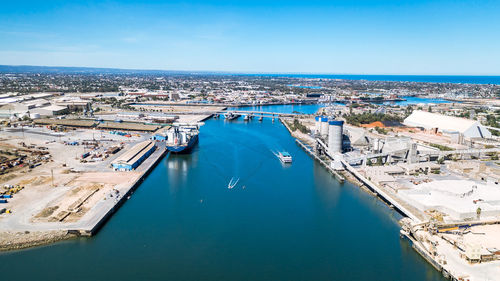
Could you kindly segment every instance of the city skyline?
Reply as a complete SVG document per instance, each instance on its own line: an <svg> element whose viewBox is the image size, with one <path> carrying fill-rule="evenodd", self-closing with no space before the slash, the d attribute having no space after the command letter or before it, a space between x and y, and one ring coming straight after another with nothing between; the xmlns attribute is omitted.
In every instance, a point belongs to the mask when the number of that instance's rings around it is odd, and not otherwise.
<svg viewBox="0 0 500 281"><path fill-rule="evenodd" d="M118 68L125 69L267 73L375 74L404 75L500 75L500 53L497 49L500 39L494 35L500 24L494 17L500 10L500 5L492 1L478 1L472 4L461 1L444 1L360 1L353 3L346 1L310 1L306 4L296 1L266 3L262 1L246 1L235 4L228 1L155 1L145 4L136 1L72 2L59 1L6 3L0 14L1 29L0 64Z"/></svg>

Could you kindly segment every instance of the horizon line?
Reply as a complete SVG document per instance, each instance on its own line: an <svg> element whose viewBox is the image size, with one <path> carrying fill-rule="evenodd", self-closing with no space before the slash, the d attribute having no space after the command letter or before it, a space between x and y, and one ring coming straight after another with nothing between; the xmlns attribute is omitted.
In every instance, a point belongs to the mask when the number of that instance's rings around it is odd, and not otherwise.
<svg viewBox="0 0 500 281"><path fill-rule="evenodd" d="M247 71L225 70L185 70L146 68L131 68L109 67L83 66L73 66L51 65L34 65L22 64L18 65L0 64L0 67L29 67L52 68L71 68L94 69L110 70L133 71L163 72L194 73L207 73L230 74L247 74L276 75L280 74L285 75L334 75L357 76L461 76L470 77L474 76L479 77L500 77L500 74L418 74L414 74L373 73L368 74L366 73L339 73L317 72L285 72Z"/></svg>

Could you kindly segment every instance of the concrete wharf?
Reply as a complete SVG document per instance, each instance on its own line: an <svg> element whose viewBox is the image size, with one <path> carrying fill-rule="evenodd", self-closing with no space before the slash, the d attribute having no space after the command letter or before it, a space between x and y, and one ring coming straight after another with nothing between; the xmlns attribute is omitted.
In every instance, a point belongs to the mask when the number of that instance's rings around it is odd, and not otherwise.
<svg viewBox="0 0 500 281"><path fill-rule="evenodd" d="M325 152L332 160L337 157L348 171L359 180L377 194L377 196L388 203L401 214L412 219L416 223L422 223L423 221L419 218L412 212L406 207L401 204L386 192L362 175L344 159L342 155L339 154L338 156L330 154L326 145L323 142L319 141L317 142L323 147Z"/></svg>
<svg viewBox="0 0 500 281"><path fill-rule="evenodd" d="M314 153L312 149L306 145L301 141L298 139L296 139L296 143L300 146L309 154L315 159L321 163L329 172L333 174L338 181L342 183L345 181L345 178L336 171L322 159Z"/></svg>
<svg viewBox="0 0 500 281"><path fill-rule="evenodd" d="M158 163L168 153L164 144L160 142L156 142L157 148L137 169L141 174L136 180L114 187L119 192L112 195L115 196L100 202L92 209L88 219L82 218L81 222L68 229L67 232L85 236L90 236L96 234L97 232L105 223L120 207L129 197Z"/></svg>
<svg viewBox="0 0 500 281"><path fill-rule="evenodd" d="M336 179L342 183L345 181L345 178L336 171L322 159L314 153L313 149L300 140L296 138L295 140L298 145L302 148L315 159L318 161L329 171L336 177ZM292 132L287 123L285 122L280 118L279 119L280 121L285 127L289 132L291 134L293 133Z"/></svg>

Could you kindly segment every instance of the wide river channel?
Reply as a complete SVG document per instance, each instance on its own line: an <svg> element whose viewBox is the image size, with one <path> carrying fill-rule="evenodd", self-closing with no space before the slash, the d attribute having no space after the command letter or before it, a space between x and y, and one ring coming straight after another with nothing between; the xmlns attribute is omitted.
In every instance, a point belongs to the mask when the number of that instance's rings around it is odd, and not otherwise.
<svg viewBox="0 0 500 281"><path fill-rule="evenodd" d="M161 161L131 197L108 222L95 237L77 239L37 248L0 254L0 280L256 280L446 280L412 249L408 242L399 238L398 214L377 199L350 183L340 184L318 163L310 158L295 142L280 122L266 119L262 122L256 120L246 123L241 119L233 121L208 120L201 130L199 143L190 155L170 155ZM312 113L318 109L316 105L303 106L278 106L262 108L266 110ZM282 165L271 151L288 151L293 157L293 165ZM227 189L231 178L240 180L233 189Z"/></svg>

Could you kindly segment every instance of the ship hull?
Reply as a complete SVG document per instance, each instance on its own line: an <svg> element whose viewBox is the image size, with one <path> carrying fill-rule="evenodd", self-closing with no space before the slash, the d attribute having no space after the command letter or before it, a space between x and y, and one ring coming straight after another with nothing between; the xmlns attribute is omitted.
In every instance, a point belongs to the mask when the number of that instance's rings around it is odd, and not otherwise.
<svg viewBox="0 0 500 281"><path fill-rule="evenodd" d="M167 145L166 148L173 153L187 153L191 151L191 150L195 145L198 141L198 135L194 135L189 141L187 145L178 146L172 145Z"/></svg>

